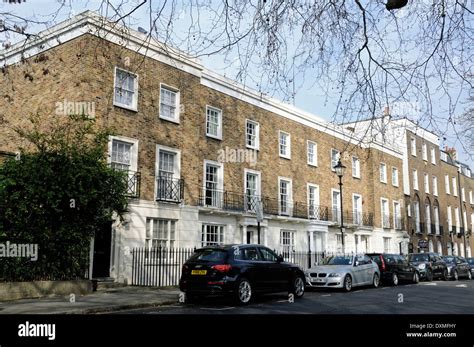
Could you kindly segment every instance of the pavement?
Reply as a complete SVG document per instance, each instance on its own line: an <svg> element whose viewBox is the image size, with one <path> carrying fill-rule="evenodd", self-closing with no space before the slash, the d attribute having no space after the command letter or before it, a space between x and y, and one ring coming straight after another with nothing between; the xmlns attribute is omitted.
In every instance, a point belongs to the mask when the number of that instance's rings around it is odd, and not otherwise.
<svg viewBox="0 0 474 347"><path fill-rule="evenodd" d="M33 299L27 299L4 302L0 302L0 314L98 314L130 309L142 309L177 303L179 298L179 289L175 287L163 288L139 287L127 286L100 290L87 295L79 296L75 296L75 301L71 302L70 296L62 296Z"/></svg>

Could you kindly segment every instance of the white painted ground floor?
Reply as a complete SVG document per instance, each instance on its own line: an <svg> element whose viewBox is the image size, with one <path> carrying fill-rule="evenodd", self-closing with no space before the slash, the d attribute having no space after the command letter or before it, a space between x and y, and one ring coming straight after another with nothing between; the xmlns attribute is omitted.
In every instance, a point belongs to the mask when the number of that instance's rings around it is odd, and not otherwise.
<svg viewBox="0 0 474 347"><path fill-rule="evenodd" d="M132 269L132 249L157 246L191 248L214 243L230 244L237 243L258 243L258 229L255 215L231 212L194 206L160 203L138 200L129 205L130 211L123 222L115 221L112 226L110 245L110 267L109 276L120 282L131 283ZM260 243L279 252L295 251L300 252L342 252L341 229L332 222L266 215L260 225ZM391 230L376 228L354 227L344 229L344 249L346 253L379 252L408 253L409 235L404 231Z"/></svg>

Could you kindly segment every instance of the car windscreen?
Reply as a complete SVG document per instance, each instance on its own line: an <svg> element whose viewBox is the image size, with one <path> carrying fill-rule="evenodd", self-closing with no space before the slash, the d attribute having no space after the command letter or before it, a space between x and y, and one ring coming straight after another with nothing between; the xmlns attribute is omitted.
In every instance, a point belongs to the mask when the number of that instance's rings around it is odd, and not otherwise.
<svg viewBox="0 0 474 347"><path fill-rule="evenodd" d="M454 264L456 261L454 257L446 256L447 257L443 257L443 260L447 263Z"/></svg>
<svg viewBox="0 0 474 347"><path fill-rule="evenodd" d="M474 258L469 258L471 259L467 259L467 261L470 265L474 265Z"/></svg>
<svg viewBox="0 0 474 347"><path fill-rule="evenodd" d="M219 249L211 249L205 248L207 249L202 249L196 250L194 254L187 260L189 261L193 261L214 262L223 262L227 260L228 252L227 250Z"/></svg>
<svg viewBox="0 0 474 347"><path fill-rule="evenodd" d="M321 265L352 265L353 256L330 256L325 258L324 258L321 263Z"/></svg>
<svg viewBox="0 0 474 347"><path fill-rule="evenodd" d="M429 261L429 258L427 254L413 254L409 256L409 261L412 262L425 262Z"/></svg>

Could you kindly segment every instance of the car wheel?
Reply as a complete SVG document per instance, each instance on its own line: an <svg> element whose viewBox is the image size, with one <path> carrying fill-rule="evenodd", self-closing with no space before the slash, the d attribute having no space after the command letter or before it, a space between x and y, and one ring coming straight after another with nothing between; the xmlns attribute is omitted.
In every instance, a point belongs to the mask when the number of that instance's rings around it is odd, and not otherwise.
<svg viewBox="0 0 474 347"><path fill-rule="evenodd" d="M470 271L468 271L468 277L467 275L468 280L472 280L472 275Z"/></svg>
<svg viewBox="0 0 474 347"><path fill-rule="evenodd" d="M433 274L432 270L427 270L426 277L427 281L429 281L429 282L433 281Z"/></svg>
<svg viewBox="0 0 474 347"><path fill-rule="evenodd" d="M398 276L395 272L394 274L393 272L391 282L393 286L397 286L399 282Z"/></svg>
<svg viewBox="0 0 474 347"><path fill-rule="evenodd" d="M235 298L238 304L242 305L246 305L247 304L251 301L253 293L251 284L247 279L243 278L238 281L236 288L235 294Z"/></svg>
<svg viewBox="0 0 474 347"><path fill-rule="evenodd" d="M294 294L295 299L296 298L300 298L303 297L305 290L305 281L302 276L297 276L293 281L290 291L290 294Z"/></svg>
<svg viewBox="0 0 474 347"><path fill-rule="evenodd" d="M379 287L380 282L380 278L378 274L376 273L375 272L373 279L372 287L373 286L375 288Z"/></svg>
<svg viewBox="0 0 474 347"><path fill-rule="evenodd" d="M352 287L352 279L350 275L346 275L344 278L343 287L343 289L347 292L351 291Z"/></svg>
<svg viewBox="0 0 474 347"><path fill-rule="evenodd" d="M449 280L448 273L447 269L444 269L443 274L443 280L447 281Z"/></svg>
<svg viewBox="0 0 474 347"><path fill-rule="evenodd" d="M412 279L412 282L416 284L419 283L419 276L418 272L415 271Z"/></svg>
<svg viewBox="0 0 474 347"><path fill-rule="evenodd" d="M453 281L458 281L459 277L457 270L454 270L453 273L453 277L452 275Z"/></svg>

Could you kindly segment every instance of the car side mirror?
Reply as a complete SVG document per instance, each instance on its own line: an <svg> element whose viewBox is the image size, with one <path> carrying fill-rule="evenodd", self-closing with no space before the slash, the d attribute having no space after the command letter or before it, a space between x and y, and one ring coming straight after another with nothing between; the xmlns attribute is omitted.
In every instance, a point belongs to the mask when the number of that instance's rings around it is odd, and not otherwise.
<svg viewBox="0 0 474 347"><path fill-rule="evenodd" d="M355 267L359 266L359 262L357 259L354 264Z"/></svg>
<svg viewBox="0 0 474 347"><path fill-rule="evenodd" d="M277 258L277 262L280 263L284 261L282 254L281 256L280 254Z"/></svg>

